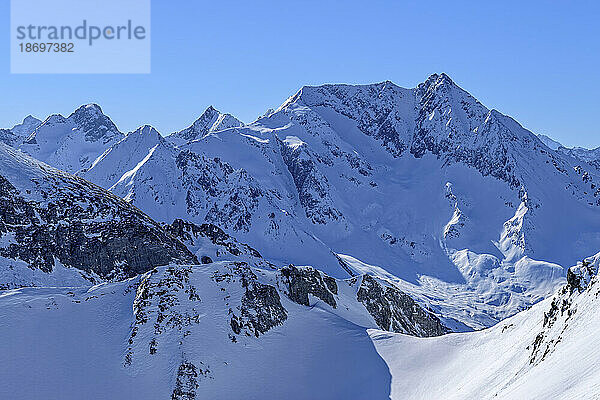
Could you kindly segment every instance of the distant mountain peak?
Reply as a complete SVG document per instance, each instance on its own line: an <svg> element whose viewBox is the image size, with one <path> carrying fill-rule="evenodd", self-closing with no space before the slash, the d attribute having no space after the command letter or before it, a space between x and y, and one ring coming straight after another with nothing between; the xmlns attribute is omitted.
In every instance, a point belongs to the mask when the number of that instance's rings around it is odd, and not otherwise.
<svg viewBox="0 0 600 400"><path fill-rule="evenodd" d="M179 145L196 139L200 139L207 134L226 129L245 125L231 114L222 113L211 105L201 114L201 116L192 123L192 125L185 129L171 134L168 137L174 144Z"/></svg>
<svg viewBox="0 0 600 400"><path fill-rule="evenodd" d="M71 114L68 118L68 120L72 120L76 125L76 127L84 133L87 141L92 142L100 140L104 142L111 140L117 136L122 136L122 134L110 118L103 113L101 107L94 103L82 105Z"/></svg>
<svg viewBox="0 0 600 400"><path fill-rule="evenodd" d="M41 123L42 121L35 117L30 114L25 117L22 123L23 124L28 124Z"/></svg>
<svg viewBox="0 0 600 400"><path fill-rule="evenodd" d="M129 133L131 134L135 133L142 134L156 134L160 135L160 133L152 126L148 124L144 124L133 131Z"/></svg>

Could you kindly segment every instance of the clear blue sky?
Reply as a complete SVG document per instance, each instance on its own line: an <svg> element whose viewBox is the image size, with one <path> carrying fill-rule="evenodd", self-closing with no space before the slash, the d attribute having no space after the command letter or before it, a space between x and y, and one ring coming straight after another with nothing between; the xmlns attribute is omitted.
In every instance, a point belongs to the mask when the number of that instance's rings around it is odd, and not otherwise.
<svg viewBox="0 0 600 400"><path fill-rule="evenodd" d="M339 83L370 83L389 79L402 86L413 87L433 72L445 72L487 106L512 116L533 132L548 134L567 145L600 146L600 125L598 121L600 102L600 6L596 2L570 1L457 1L410 2L406 1L224 1L152 0L152 73L148 75L11 75L9 59L9 0L0 0L6 38L0 42L0 54L4 54L0 71L0 127L9 127L29 113L41 118L53 113L70 114L80 103L97 102L122 130L129 131L144 123L150 123L165 134L188 126L209 104L248 122L271 107L275 108L304 84Z"/></svg>

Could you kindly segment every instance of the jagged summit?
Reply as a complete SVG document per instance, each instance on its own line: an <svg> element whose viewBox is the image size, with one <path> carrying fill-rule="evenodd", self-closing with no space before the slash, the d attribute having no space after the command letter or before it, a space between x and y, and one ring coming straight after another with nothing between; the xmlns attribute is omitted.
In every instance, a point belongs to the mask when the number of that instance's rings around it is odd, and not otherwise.
<svg viewBox="0 0 600 400"><path fill-rule="evenodd" d="M89 103L80 106L72 113L75 114L84 114L90 116L103 114L102 108L97 104L95 103Z"/></svg>
<svg viewBox="0 0 600 400"><path fill-rule="evenodd" d="M547 295L565 275L561 265L569 265L584 251L600 246L595 232L599 217L600 193L597 189L600 178L576 161L549 149L513 119L486 107L443 73L432 75L415 88L403 88L389 81L365 85L330 84L304 87L276 110L247 125L209 106L191 126L164 139L148 125L110 143L74 141L86 136L73 131L48 158L41 158L60 168L72 171L124 198L156 220L170 224L176 217L196 224L211 223L257 249L272 261L318 266L337 278L365 270L387 272L416 286L410 290L421 293L426 300L431 292L451 293L447 285L460 285L469 301L460 305L436 297L432 303L465 325L480 329ZM572 237L577 246L559 246L556 230ZM94 105L79 109L80 115L92 114L91 121L103 117ZM40 153L57 144L49 139L46 145L38 144ZM88 153L72 151L92 146ZM458 312L467 307L470 315ZM350 258L340 264L343 254Z"/></svg>
<svg viewBox="0 0 600 400"><path fill-rule="evenodd" d="M109 117L105 115L97 104L87 104L79 107L67 117L60 114L51 115L35 129L23 143L17 146L26 153L38 159L65 171L73 173L90 166L98 156L102 154L108 147L122 139L123 135Z"/></svg>
<svg viewBox="0 0 600 400"><path fill-rule="evenodd" d="M216 109L211 104L192 125L185 129L171 134L172 135L167 136L168 140L176 145L180 145L201 138L207 134L230 128L242 126L243 123L231 115L222 113Z"/></svg>
<svg viewBox="0 0 600 400"><path fill-rule="evenodd" d="M157 129L152 126L148 124L146 124L139 127L133 131L126 134L126 136L133 135L133 134L158 136L162 138L162 136Z"/></svg>

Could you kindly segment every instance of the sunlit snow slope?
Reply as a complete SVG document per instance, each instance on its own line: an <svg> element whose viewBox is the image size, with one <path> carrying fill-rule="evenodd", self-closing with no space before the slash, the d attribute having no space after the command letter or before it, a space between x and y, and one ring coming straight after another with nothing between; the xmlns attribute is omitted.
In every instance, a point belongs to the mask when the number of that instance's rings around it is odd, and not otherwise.
<svg viewBox="0 0 600 400"><path fill-rule="evenodd" d="M600 339L600 285L597 274L600 257L600 253L573 268L567 285L554 296L515 316L505 320L492 328L477 332L447 335L439 338L421 339L374 330L370 334L378 351L389 365L392 378L391 399L600 399L600 372L597 367L600 354L598 343Z"/></svg>

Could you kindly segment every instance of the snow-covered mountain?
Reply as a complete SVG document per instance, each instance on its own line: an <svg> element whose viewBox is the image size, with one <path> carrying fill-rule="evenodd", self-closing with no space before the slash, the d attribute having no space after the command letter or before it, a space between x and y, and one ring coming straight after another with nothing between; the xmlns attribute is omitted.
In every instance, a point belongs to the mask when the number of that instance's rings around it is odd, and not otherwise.
<svg viewBox="0 0 600 400"><path fill-rule="evenodd" d="M82 106L67 118L55 114L43 122L31 117L12 129L0 130L0 297L0 344L0 397L16 399L58 398L170 398L176 400L245 398L402 399L599 398L596 340L599 254L565 269L600 248L600 171L590 150L552 148L508 116L484 106L444 74L434 74L416 88L404 89L388 81L369 85L305 86L280 106L247 125L210 107L191 127L164 137L148 124L123 135L97 105Z"/></svg>
<svg viewBox="0 0 600 400"><path fill-rule="evenodd" d="M546 135L540 134L535 135L542 141L545 145L553 150L557 150L561 147L564 147L561 143L553 139Z"/></svg>
<svg viewBox="0 0 600 400"><path fill-rule="evenodd" d="M23 121L22 123L16 125L10 129L0 129L0 142L1 142L13 147L17 147L21 145L30 135L42 122L36 118L30 115L28 115Z"/></svg>
<svg viewBox="0 0 600 400"><path fill-rule="evenodd" d="M67 172L73 173L87 167L108 148L119 141L124 136L109 118L103 114L101 108L95 104L88 104L80 107L66 118L58 114L48 117L45 121L35 128L22 144L18 146L21 150L35 158Z"/></svg>
<svg viewBox="0 0 600 400"><path fill-rule="evenodd" d="M117 280L138 275L155 267L173 262L194 263L198 260L174 235L127 202L105 190L84 180L55 169L1 143L0 146L0 290L29 286L77 286L109 280Z"/></svg>
<svg viewBox="0 0 600 400"><path fill-rule="evenodd" d="M0 318L11 323L0 325L0 394L1 398L30 399L46 398L49 393L59 393L61 399L78 399L84 392L87 399L164 398L183 399L335 398L356 399L388 397L390 380L386 365L377 354L367 334L369 327L420 336L434 336L448 332L438 319L392 285L367 276L341 280L331 278L311 268L286 267L278 271L255 269L245 263L224 261L200 266L165 266L126 281L83 288L29 288L3 292L0 296Z"/></svg>
<svg viewBox="0 0 600 400"><path fill-rule="evenodd" d="M597 368L598 282L597 274L600 254L571 269L568 282L556 295L488 329L477 332L449 334L438 320L390 283L366 275L339 281L311 268L286 267L278 271L259 270L245 263L224 261L198 266L164 266L125 281L82 288L28 288L5 291L0 297L0 317L11 324L0 324L0 377L0 395L16 399L46 398L48 393L59 393L62 399L80 398L83 391L89 399L113 398L232 399L320 398L327 399L435 399L517 399L596 398L600 393Z"/></svg>
<svg viewBox="0 0 600 400"><path fill-rule="evenodd" d="M175 132L167 136L167 139L174 144L179 146L193 140L200 139L206 135L215 132L229 128L238 127L243 125L243 123L230 114L221 113L212 106L209 106L197 120L192 125L187 128L177 132Z"/></svg>
<svg viewBox="0 0 600 400"><path fill-rule="evenodd" d="M511 118L485 107L444 74L434 75L414 89L403 89L388 81L370 85L328 85L303 88L276 110L250 124L222 130L212 128L221 115L210 107L194 125L178 134L177 147L168 145L155 131L139 144L145 128L114 145L82 176L127 199L155 219L170 224L176 217L196 224L213 223L275 262L317 266L340 279L368 267L401 279L434 308L456 302L456 290L466 297L452 310L446 310L462 323L475 328L489 325L544 298L564 281L564 267L600 247L600 208L599 173L568 156L552 150ZM562 237L572 237L571 245L565 245Z"/></svg>
<svg viewBox="0 0 600 400"><path fill-rule="evenodd" d="M600 373L596 367L600 354L597 344L600 323L598 267L600 260L599 254L580 263L569 271L569 283L552 297L517 315L504 321L492 328L479 332L447 335L439 338L420 340L403 335L375 330L369 332L377 350L391 370L391 399L436 399L595 399L600 397Z"/></svg>
<svg viewBox="0 0 600 400"><path fill-rule="evenodd" d="M582 162L587 163L592 166L600 170L600 147L593 149L588 149L580 147L568 148L562 147L557 150L564 154L572 157Z"/></svg>

